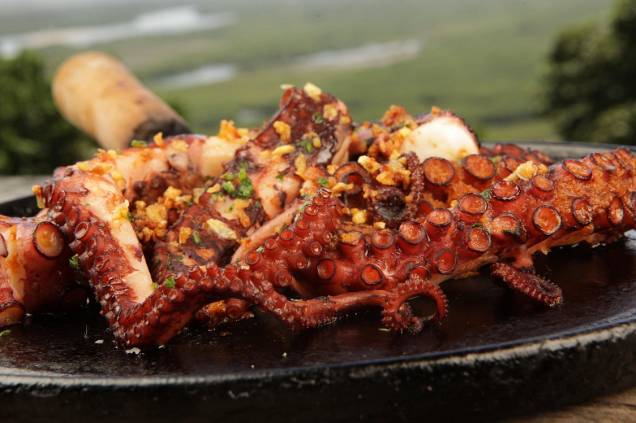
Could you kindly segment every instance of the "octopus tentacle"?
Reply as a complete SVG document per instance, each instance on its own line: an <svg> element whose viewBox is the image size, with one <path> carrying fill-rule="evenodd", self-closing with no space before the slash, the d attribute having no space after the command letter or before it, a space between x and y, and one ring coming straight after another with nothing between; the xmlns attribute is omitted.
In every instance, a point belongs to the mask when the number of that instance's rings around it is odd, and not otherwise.
<svg viewBox="0 0 636 423"><path fill-rule="evenodd" d="M73 273L68 265L71 255L61 231L56 224L49 221L43 212L31 218L13 218L0 216L0 289L2 297L0 301L0 325L14 324L20 321L24 313L32 313L49 310L64 309L75 296L78 304L85 302L86 293L82 296L68 295L76 289L83 291L76 283Z"/></svg>
<svg viewBox="0 0 636 423"><path fill-rule="evenodd" d="M207 140L196 137L184 139L162 140L161 146L156 144L141 148L141 152L104 153L90 161L70 166L57 173L54 178L38 191L40 198L52 212L52 217L61 227L99 299L103 313L109 321L116 337L131 345L165 341L179 331L205 303L229 292L239 293L241 289L223 285L201 291L190 287L189 280L199 280L197 261L176 269L170 269L162 275L171 275L155 284L150 275L141 246L129 218L129 204L126 194L137 181L146 180L157 172L177 166L185 171L201 174L208 168L200 152ZM346 111L341 104L326 94L289 89L284 95L291 102L300 101L302 112L311 111L306 102L311 101L320 112L329 105L336 109L330 117L338 119L335 124L320 123L313 126L325 139L312 140L313 164L320 165L327 162L344 142L338 131L345 132L348 122L340 123ZM288 129L295 136L296 130L304 125L305 120L288 118L294 127L279 119L272 126L282 141ZM271 137L257 136L258 140L253 142L261 152L276 156L279 149L284 146L284 152L295 151L290 145L275 147L274 151L265 150L263 145L270 143ZM218 219L205 222L221 237L229 233L227 225ZM244 149L236 153L234 163L256 155L256 149ZM156 321L145 316L162 315ZM262 181L255 181L261 188L266 184ZM222 275L227 276L229 269L224 269ZM292 111L285 109L280 117ZM304 159L307 165L307 156L295 155ZM176 281L172 274L180 274ZM227 194L234 193L228 186ZM232 190L241 190L234 185Z"/></svg>
<svg viewBox="0 0 636 423"><path fill-rule="evenodd" d="M351 293L366 292L372 296L359 297L360 305L384 306L387 321L395 328L417 329L422 319L413 317L405 301L415 292L430 296L437 301L439 315L445 315L443 294L432 287L448 279L469 275L484 265L497 263L493 268L494 275L538 301L551 305L561 302L560 289L537 275L517 270L501 262L511 258L526 267L531 266L531 255L538 251L547 252L551 247L587 242L593 245L614 240L619 234L636 226L636 182L635 177L636 157L623 149L602 156L614 164L615 170L597 164L600 160L587 157L577 162L578 169L587 169L591 177L582 179L571 171L571 163L557 164L546 173L538 173L548 180L539 182L531 175L516 172L494 196L494 187L481 195L470 194L458 201L454 208L433 210L423 221L404 221L399 229L376 229L348 224L342 213L330 214L325 207L337 210L341 207L320 196L287 231L263 244L263 251L254 250L249 256L248 271L272 278L278 272L288 271L293 277L292 289L304 296L328 295L332 299L344 295L352 301ZM536 191L537 184L542 187L542 194ZM327 310L321 309L321 316L326 316Z"/></svg>
<svg viewBox="0 0 636 423"><path fill-rule="evenodd" d="M427 320L433 320L438 322L444 320L448 312L448 301L442 289L437 285L425 280L421 277L415 274L411 274L409 280L396 288L395 296L390 305L383 308L382 324L395 331L400 331L407 330L415 333L421 331L424 325ZM433 316L425 317L415 316L406 300L418 296L425 296L429 297L435 301L436 311Z"/></svg>
<svg viewBox="0 0 636 423"><path fill-rule="evenodd" d="M511 288L522 293L535 300L549 306L553 306L563 303L562 291L557 285L533 273L525 272L519 270L505 263L496 263L491 266L491 275L503 281Z"/></svg>

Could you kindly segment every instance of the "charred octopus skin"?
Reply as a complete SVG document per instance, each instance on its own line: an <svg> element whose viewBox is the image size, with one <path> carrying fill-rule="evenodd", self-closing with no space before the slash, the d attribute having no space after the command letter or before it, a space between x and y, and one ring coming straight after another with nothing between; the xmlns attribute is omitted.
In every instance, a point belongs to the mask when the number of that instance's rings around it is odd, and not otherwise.
<svg viewBox="0 0 636 423"><path fill-rule="evenodd" d="M224 172L206 184L191 206L187 207L178 220L167 232L165 239L156 244L154 251L156 275L162 281L171 270L209 263L226 264L239 245L239 241L249 236L249 242L257 242L273 232L275 226L271 224L259 229L268 221L280 226L291 221L292 214L283 211L296 209L300 204L298 198L302 195L313 195L320 185L317 181L326 175L326 166L346 162L351 120L343 103L310 84L303 89L287 88L281 98L280 110L270 121L236 152L235 156L224 165Z"/></svg>
<svg viewBox="0 0 636 423"><path fill-rule="evenodd" d="M197 147L208 140L200 137L180 137L161 141L161 145L140 146L142 152L132 151L100 153L95 159L64 168L52 180L37 191L40 198L51 211L51 217L70 241L69 247L78 257L80 266L95 290L116 337L130 345L163 342L177 333L206 302L224 297L236 291L233 287L194 293L186 298L171 290L175 283L175 275L188 273L204 265L191 258L174 266L177 255L166 253L167 269L158 273L164 278L153 283L135 228L129 219L129 201L125 195L136 183L176 165L201 176L207 164ZM337 160L346 161L347 128L350 122L344 105L313 86L306 86L304 90L287 89L283 97L283 108L274 121L258 134L249 147L238 151L225 171L239 174L237 182L232 178L225 179L221 188L233 199L247 196L244 190L249 184L267 217L274 217L282 205L269 195L273 191L296 197L301 190L312 191L315 178L304 177L304 173L321 172L324 165ZM228 223L213 217L206 220L207 229L222 238L238 238ZM178 236L198 242L191 227L177 224ZM217 191L214 184L201 194L200 199L210 200ZM274 190L282 173L283 184L288 177L293 188ZM206 266L219 260L220 256L203 257ZM239 161L247 161L249 168L231 168ZM303 153L284 158L302 146ZM298 146L293 145L296 136L300 137ZM180 219L188 225L195 220ZM273 131L277 134L277 144L273 137ZM183 215L192 217L187 209ZM148 315L158 318L148 320ZM239 183L250 181L243 186Z"/></svg>
<svg viewBox="0 0 636 423"><path fill-rule="evenodd" d="M542 303L553 306L563 301L560 288L532 271L532 254L548 252L552 247L587 242L594 245L613 241L636 224L635 156L623 149L548 166L549 157L511 145L480 147L473 132L456 115L436 109L424 119L412 118L400 107L391 107L380 124L370 124L368 142L360 143L361 127L353 131L345 105L309 83L303 89L285 88L278 114L260 130L245 131L225 122L218 137L226 144L219 146L215 137L179 136L117 152L100 152L94 159L57 170L52 180L34 191L47 212L43 220L11 222L1 228L0 256L13 257L28 253L42 259L67 261L72 253L88 281L117 340L128 346L164 345L198 314L211 320L248 317L251 306L261 308L293 328L310 328L328 324L350 311L369 306L381 308L384 325L396 331L420 331L428 317L416 316L407 302L415 296L426 296L436 303L435 321L445 318L449 307L440 285L444 280L468 276L484 265L492 265L492 274L514 289ZM10 272L6 263L0 276L0 317L10 322L38 298L28 296L40 279L21 280L19 271ZM458 157L430 157L423 148L443 136L453 137ZM65 284L43 297L65 297ZM26 230L14 240L8 234L18 225ZM348 163L348 152L367 154ZM421 128L413 148L406 147L414 133ZM153 258L150 269L145 257Z"/></svg>
<svg viewBox="0 0 636 423"><path fill-rule="evenodd" d="M447 207L464 194L481 192L492 184L509 176L524 162L530 161L538 165L548 165L552 163L551 159L543 153L511 144L497 144L491 147L480 146L477 136L464 120L449 111L433 108L431 113L418 118L411 116L403 107L391 106L379 123L365 122L357 127L352 136L351 150L359 154L356 161L347 163L332 172L326 186L341 194L346 205L354 210L364 210L365 215L358 213L358 221L381 222L393 228L397 227L402 220L429 212L432 208Z"/></svg>
<svg viewBox="0 0 636 423"><path fill-rule="evenodd" d="M331 308L321 307L314 320L305 315L301 327L313 326L333 320L345 310L368 306L380 307L383 311L383 323L392 329L418 331L425 320L413 315L407 301L410 297L421 295L431 297L437 305L436 319L447 314L447 302L438 284L448 279L469 275L482 266L492 264L492 274L512 288L548 306L560 304L563 299L559 287L532 272L532 255L537 252L547 253L553 247L584 242L594 245L613 241L624 232L636 226L636 157L624 148L557 164L548 170L537 167L534 175L515 174L507 180L498 182L480 195L467 194L451 209L435 209L424 218L404 221L397 229L377 229L364 226L354 226L340 213L327 212L344 206L322 193L305 209L292 226L248 254L243 265L247 273L260 275L277 289L291 288L301 295L311 297L324 295ZM298 325L300 317L278 310L277 315L291 325ZM293 307L302 308L303 301L297 301ZM310 235L314 226L321 230Z"/></svg>

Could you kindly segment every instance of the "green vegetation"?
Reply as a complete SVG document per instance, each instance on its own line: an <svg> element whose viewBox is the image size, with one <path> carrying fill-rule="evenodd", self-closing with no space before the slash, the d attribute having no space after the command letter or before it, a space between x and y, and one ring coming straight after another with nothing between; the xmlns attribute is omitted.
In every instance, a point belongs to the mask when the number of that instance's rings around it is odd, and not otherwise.
<svg viewBox="0 0 636 423"><path fill-rule="evenodd" d="M559 130L563 136L571 139L629 144L636 144L636 0L621 0L617 5L609 29L598 25L584 25L567 30L560 35L550 55L551 70L548 77L547 94L547 105L549 113L556 117Z"/></svg>
<svg viewBox="0 0 636 423"><path fill-rule="evenodd" d="M563 28L584 21L601 21L609 16L612 3L605 0L490 0L470 1L408 0L400 1L366 0L286 1L218 0L214 2L191 0L202 14L229 12L238 16L235 24L215 30L128 39L93 47L119 57L149 86L181 111L195 131L214 133L221 118L233 119L240 125L257 126L276 109L282 83L302 84L311 81L345 100L355 120L378 119L391 103L404 105L414 114L426 112L434 105L453 110L467 119L483 139L502 140L587 138L565 130L560 115L555 128L551 115L544 114L546 74L552 75L547 66L551 44ZM58 121L49 98L44 78L40 75L38 92L29 102L5 103L6 94L0 92L0 131L13 127L17 135L7 136L0 132L0 162L18 164L0 165L1 172L49 172L56 164L72 162L84 153L85 144L68 126ZM0 34L22 32L48 28L128 21L138 14L175 5L167 0L142 0L131 5L96 3L88 14L79 6L54 12L46 11L24 14L3 13L0 17ZM298 65L298 58L319 52L354 48L369 44L413 40L421 45L418 54L393 63L343 68L307 68ZM177 73L213 64L232 64L237 70L236 78L220 83L175 89L160 85L161 78ZM48 76L65 58L82 49L62 46L39 49ZM15 121L3 120L4 106L28 115L43 109L41 122L25 128ZM12 90L15 83L0 82L0 90ZM44 162L27 158L29 154L40 154ZM5 160L2 155L25 149ZM613 118L609 113L604 121Z"/></svg>
<svg viewBox="0 0 636 423"><path fill-rule="evenodd" d="M19 174L49 173L52 169L63 164L79 160L90 153L92 144L82 137L77 130L63 120L56 110L50 95L50 87L44 73L44 66L41 60L32 54L23 54L11 60L0 60L0 173Z"/></svg>

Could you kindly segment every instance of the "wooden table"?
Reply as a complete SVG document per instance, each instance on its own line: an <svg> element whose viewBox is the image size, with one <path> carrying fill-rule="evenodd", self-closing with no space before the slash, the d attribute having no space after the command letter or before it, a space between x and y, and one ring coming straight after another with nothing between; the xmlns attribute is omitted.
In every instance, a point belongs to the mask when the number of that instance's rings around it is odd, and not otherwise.
<svg viewBox="0 0 636 423"><path fill-rule="evenodd" d="M621 393L595 399L579 405L565 408L561 410L545 413L538 415L512 419L511 422L526 423L555 422L636 422L636 387ZM44 180L47 176L10 176L0 177L0 202L30 194L32 185Z"/></svg>

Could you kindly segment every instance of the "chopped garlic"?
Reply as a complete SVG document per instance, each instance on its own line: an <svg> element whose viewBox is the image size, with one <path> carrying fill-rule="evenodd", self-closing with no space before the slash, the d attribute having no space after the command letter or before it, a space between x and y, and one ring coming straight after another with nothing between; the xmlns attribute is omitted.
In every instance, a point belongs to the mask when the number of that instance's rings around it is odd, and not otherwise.
<svg viewBox="0 0 636 423"><path fill-rule="evenodd" d="M377 175L376 180L383 185L391 186L396 185L396 182L394 178L394 173L389 171L382 171Z"/></svg>
<svg viewBox="0 0 636 423"><path fill-rule="evenodd" d="M221 186L218 182L211 187L207 189L207 192L210 193L215 193L220 191L221 190Z"/></svg>
<svg viewBox="0 0 636 423"><path fill-rule="evenodd" d="M296 174L301 177L304 177L304 174L307 169L307 161L306 156L301 154L295 159L294 164L294 165L296 169Z"/></svg>
<svg viewBox="0 0 636 423"><path fill-rule="evenodd" d="M386 227L386 223L381 221L377 222L376 222L373 224L374 228L379 229L385 229Z"/></svg>
<svg viewBox="0 0 636 423"><path fill-rule="evenodd" d="M359 232L345 232L340 234L340 240L344 243L350 244L354 244L358 242L359 241L361 236Z"/></svg>
<svg viewBox="0 0 636 423"><path fill-rule="evenodd" d="M119 189L123 190L126 186L126 182L125 179L121 173L117 169L113 169L110 173L113 179L117 185Z"/></svg>
<svg viewBox="0 0 636 423"><path fill-rule="evenodd" d="M278 147L272 151L272 156L276 157L280 157L286 154L287 154L291 153L295 151L295 147L292 145L284 145Z"/></svg>
<svg viewBox="0 0 636 423"><path fill-rule="evenodd" d="M354 184L352 183L346 184L342 182L338 182L333 186L331 190L333 194L337 194L338 193L352 190L354 188Z"/></svg>
<svg viewBox="0 0 636 423"><path fill-rule="evenodd" d="M375 159L368 156L363 155L358 158L358 163L366 170L370 173L374 173L379 170L381 166Z"/></svg>
<svg viewBox="0 0 636 423"><path fill-rule="evenodd" d="M352 222L355 224L362 224L366 223L367 219L367 212L366 210L362 210L356 209L355 208L351 210L352 214Z"/></svg>
<svg viewBox="0 0 636 423"><path fill-rule="evenodd" d="M223 239L232 240L237 240L238 237L235 231L230 228L227 224L217 219L210 218L205 222L209 230L213 231L213 232Z"/></svg>
<svg viewBox="0 0 636 423"><path fill-rule="evenodd" d="M332 103L328 104L326 104L323 109L323 117L328 120L331 121L335 119L338 115L338 111L336 105Z"/></svg>
<svg viewBox="0 0 636 423"><path fill-rule="evenodd" d="M351 123L351 119L350 116L346 115L342 115L339 123L342 125L347 125Z"/></svg>
<svg viewBox="0 0 636 423"><path fill-rule="evenodd" d="M158 132L153 138L154 143L158 146L160 147L164 145L163 133L162 132Z"/></svg>
<svg viewBox="0 0 636 423"><path fill-rule="evenodd" d="M169 186L162 195L167 199L171 200L175 200L181 195L182 191L179 189Z"/></svg>
<svg viewBox="0 0 636 423"><path fill-rule="evenodd" d="M247 135L248 131L243 128L236 128L233 121L229 120L222 120L220 124L219 131L217 137L229 142L238 141L243 141Z"/></svg>
<svg viewBox="0 0 636 423"><path fill-rule="evenodd" d="M113 220L117 220L121 219L124 220L128 220L129 216L129 204L128 200L124 200L119 206L117 206L113 212Z"/></svg>
<svg viewBox="0 0 636 423"><path fill-rule="evenodd" d="M276 132L279 136L282 142L287 143L291 140L291 127L286 123L282 121L278 120L273 123L273 126Z"/></svg>
<svg viewBox="0 0 636 423"><path fill-rule="evenodd" d="M397 131L397 132L401 137L405 138L409 136L410 136L413 131L409 128L408 127L404 127Z"/></svg>
<svg viewBox="0 0 636 423"><path fill-rule="evenodd" d="M512 173L505 178L506 181L526 180L530 179L538 174L545 173L549 169L544 165L538 165L531 161L526 161L518 166Z"/></svg>
<svg viewBox="0 0 636 423"><path fill-rule="evenodd" d="M286 90L290 88L293 88L293 85L292 84L284 83L285 84L281 84L280 87L282 90Z"/></svg>
<svg viewBox="0 0 636 423"><path fill-rule="evenodd" d="M146 216L148 220L158 225L162 223L167 221L167 212L166 207L158 203L154 203L146 207L145 210Z"/></svg>
<svg viewBox="0 0 636 423"><path fill-rule="evenodd" d="M190 237L192 233L192 229L188 227L182 227L179 229L178 240L179 244L185 244Z"/></svg>
<svg viewBox="0 0 636 423"><path fill-rule="evenodd" d="M319 87L309 82L305 84L304 89L307 95L317 102L320 101L321 93L322 95L322 91Z"/></svg>

